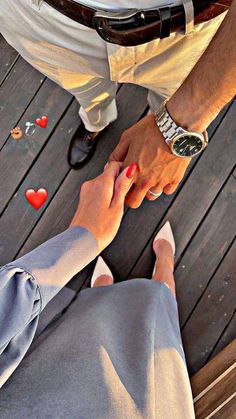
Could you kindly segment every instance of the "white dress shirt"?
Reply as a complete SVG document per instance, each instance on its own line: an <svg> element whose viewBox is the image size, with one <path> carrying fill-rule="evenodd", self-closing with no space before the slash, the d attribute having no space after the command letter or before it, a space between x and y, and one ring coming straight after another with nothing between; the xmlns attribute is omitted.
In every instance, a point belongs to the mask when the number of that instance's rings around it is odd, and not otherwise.
<svg viewBox="0 0 236 419"><path fill-rule="evenodd" d="M117 10L137 8L138 9L150 9L167 6L168 5L177 5L183 2L180 0L149 0L145 1L141 0L131 0L133 1L125 0L117 0L119 1L114 0L110 1L111 0L98 0L100 1L94 0L73 0L79 3L92 7L96 9L107 10ZM31 0L32 4L37 7L45 0Z"/></svg>
<svg viewBox="0 0 236 419"><path fill-rule="evenodd" d="M147 1L139 0L131 0L133 1L127 0L111 0L113 1L107 0L85 0L79 1L81 0L76 0L76 2L81 3L86 5L97 9L108 10L130 9L134 8L141 9L149 9L161 7L169 5L177 4L181 4L183 2L180 0L145 0Z"/></svg>

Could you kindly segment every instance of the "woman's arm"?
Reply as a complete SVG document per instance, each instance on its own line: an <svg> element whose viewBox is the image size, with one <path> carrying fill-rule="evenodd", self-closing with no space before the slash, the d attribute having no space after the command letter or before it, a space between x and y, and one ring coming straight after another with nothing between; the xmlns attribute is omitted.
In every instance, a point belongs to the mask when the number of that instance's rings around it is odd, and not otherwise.
<svg viewBox="0 0 236 419"><path fill-rule="evenodd" d="M66 285L73 276L79 272L95 258L99 253L97 241L90 232L78 226L74 226L44 243L40 246L31 252L17 260L6 266L9 268L15 266L21 268L24 272L28 272L39 288L41 299L41 310L45 307L48 302Z"/></svg>
<svg viewBox="0 0 236 419"><path fill-rule="evenodd" d="M28 254L13 262L8 264L0 270L0 388L20 363L32 342L37 328L39 314L46 305L72 277L98 255L98 246L95 239L91 233L84 229L79 227L73 227L64 232L43 244Z"/></svg>
<svg viewBox="0 0 236 419"><path fill-rule="evenodd" d="M32 342L37 327L39 314L46 305L74 275L80 271L90 262L112 241L118 230L123 214L125 196L132 184L136 167L126 170L119 176L121 163L111 163L99 177L83 185L79 205L69 229L48 241L29 253L13 262L6 265L0 271L0 387L3 385L20 363Z"/></svg>

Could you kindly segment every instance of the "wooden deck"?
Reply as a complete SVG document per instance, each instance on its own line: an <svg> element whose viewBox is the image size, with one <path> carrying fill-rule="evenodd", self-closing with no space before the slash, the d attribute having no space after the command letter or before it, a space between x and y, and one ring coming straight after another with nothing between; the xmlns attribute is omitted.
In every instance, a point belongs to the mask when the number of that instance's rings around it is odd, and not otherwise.
<svg viewBox="0 0 236 419"><path fill-rule="evenodd" d="M180 318L185 349L190 373L194 373L236 336L236 209L236 140L236 102L232 102L210 126L210 145L201 156L193 161L184 181L173 196L163 196L154 203L146 201L138 210L127 210L119 234L103 255L115 274L116 280L124 280L131 277L150 277L154 261L151 245L153 237L165 220L170 220L173 226L177 244L176 267L176 277ZM69 143L80 122L77 114L79 106L73 97L32 68L2 39L0 39L0 212L0 264L2 265L32 249L44 241L65 229L69 224L78 202L80 187L84 180L92 178L100 173L123 131L137 121L147 111L146 90L133 85L122 85L117 96L119 119L107 129L99 142L95 156L83 169L77 172L69 169L66 158ZM49 121L46 129L38 128L33 136L15 142L10 135L10 130L18 125L24 129L26 121L34 121L39 115L48 115ZM47 203L37 212L27 204L24 194L28 187L48 189L49 195ZM88 285L93 263L68 285L78 290Z"/></svg>

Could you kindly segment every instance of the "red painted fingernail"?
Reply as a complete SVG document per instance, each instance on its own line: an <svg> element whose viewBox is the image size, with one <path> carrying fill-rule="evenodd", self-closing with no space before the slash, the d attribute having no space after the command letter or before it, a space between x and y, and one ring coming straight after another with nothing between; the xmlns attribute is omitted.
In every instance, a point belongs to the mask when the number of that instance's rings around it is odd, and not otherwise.
<svg viewBox="0 0 236 419"><path fill-rule="evenodd" d="M129 167L126 173L127 178L131 179L133 178L135 174L138 169L138 165L136 163L132 163Z"/></svg>

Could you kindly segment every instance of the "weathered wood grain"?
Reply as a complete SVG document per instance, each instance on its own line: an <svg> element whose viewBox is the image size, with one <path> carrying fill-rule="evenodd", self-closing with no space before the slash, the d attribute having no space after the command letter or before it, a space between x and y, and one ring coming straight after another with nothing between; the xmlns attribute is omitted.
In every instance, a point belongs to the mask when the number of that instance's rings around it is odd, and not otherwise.
<svg viewBox="0 0 236 419"><path fill-rule="evenodd" d="M217 356L215 356L191 378L191 383L193 398L197 398L203 392L214 382L220 378L224 372L228 370L232 366L236 363L236 340L233 340L230 344L225 347Z"/></svg>
<svg viewBox="0 0 236 419"><path fill-rule="evenodd" d="M233 403L236 408L236 365L231 371L216 384L212 390L207 393L202 397L195 404L195 413L197 419L205 419L212 416L215 418L217 413L219 418L225 418L229 419L223 412L229 402ZM232 411L232 406L230 406L230 410Z"/></svg>
<svg viewBox="0 0 236 419"><path fill-rule="evenodd" d="M204 365L212 350L216 341L218 340L233 314L236 308L236 288L235 284L236 268L235 259L236 261L236 240L227 254L221 264L201 298L199 302L185 326L182 332L183 342L186 353L189 370L191 374L195 372Z"/></svg>
<svg viewBox="0 0 236 419"><path fill-rule="evenodd" d="M0 86L5 78L11 68L11 67L15 62L18 56L18 54L5 40L1 34L0 35L0 58L1 56L0 63Z"/></svg>
<svg viewBox="0 0 236 419"><path fill-rule="evenodd" d="M207 215L196 234L190 243L185 253L181 259L177 269L175 273L175 277L177 286L177 296L179 304L180 324L184 325L193 308L197 303L220 262L224 257L235 236L236 228L236 213L235 209L236 197L236 182L232 175L214 203L210 211Z"/></svg>
<svg viewBox="0 0 236 419"><path fill-rule="evenodd" d="M23 181L16 193L9 202L7 209L3 214L0 220L0 229L1 233L0 242L0 264L4 264L11 259L13 259L39 219L69 170L67 159L67 150L69 145L69 141L80 122L78 115L78 104L75 100L66 114L57 127L55 131L31 169ZM25 199L25 191L29 188L39 189L41 187L47 188L49 197L45 205L38 211L31 207Z"/></svg>
<svg viewBox="0 0 236 419"><path fill-rule="evenodd" d="M18 125L18 122L25 110L28 106L39 88L45 79L45 77L22 59L21 57L13 67L4 82L0 88L0 105L1 109L0 118L1 129L0 136L0 150L10 134L11 129Z"/></svg>
<svg viewBox="0 0 236 419"><path fill-rule="evenodd" d="M43 148L58 122L69 105L73 98L69 93L62 89L54 83L47 79L40 89L23 115L19 122L24 132L26 120L34 122L36 118L43 115L47 115L49 120L46 128L44 129L37 126L34 135L28 136L24 134L22 139L16 141L10 136L1 151L0 156L0 178L5 180L0 185L0 212L1 214L11 197L14 193L40 152ZM43 173L43 166L46 164L47 158L44 152L44 158L40 164L41 170L38 175L39 179ZM68 146L68 141L65 137L65 142ZM58 157L55 151L55 159Z"/></svg>
<svg viewBox="0 0 236 419"><path fill-rule="evenodd" d="M209 359L210 359L216 355L221 351L236 338L236 309L235 311L227 326L226 327L221 336L217 342L211 354Z"/></svg>
<svg viewBox="0 0 236 419"><path fill-rule="evenodd" d="M235 416L236 408L236 397L234 396L233 398L228 401L227 402L227 403L220 407L222 408L216 412L215 411L213 418L216 419L235 419L236 415ZM224 387L223 390L224 392Z"/></svg>

